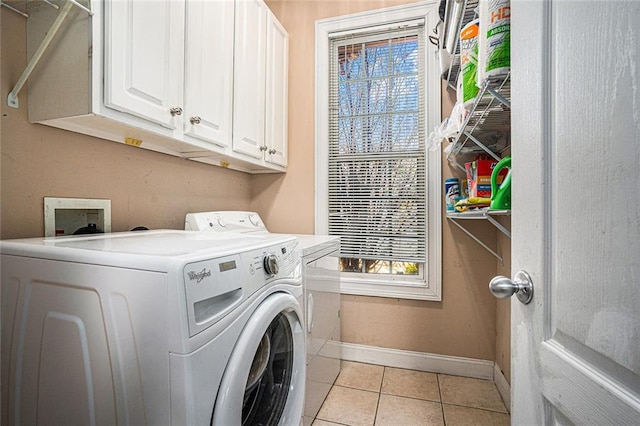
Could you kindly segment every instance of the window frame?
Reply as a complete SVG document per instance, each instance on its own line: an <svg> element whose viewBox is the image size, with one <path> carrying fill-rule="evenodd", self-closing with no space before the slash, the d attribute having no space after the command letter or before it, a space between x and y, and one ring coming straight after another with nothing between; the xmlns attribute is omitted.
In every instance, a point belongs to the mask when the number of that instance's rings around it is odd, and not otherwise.
<svg viewBox="0 0 640 426"><path fill-rule="evenodd" d="M425 21L425 40L439 20L437 2L433 1L422 2L325 19L316 21L315 31L315 234L328 234L328 152L329 56L330 37L340 34L366 32L368 28L394 28L416 20ZM427 150L426 196L427 200L427 260L422 277L345 273L341 273L341 293L346 294L440 301L442 282L441 270L442 260L442 181L441 177L442 159L440 150L433 151ZM438 64L437 51L428 41L424 40L426 61L425 68L425 134L441 122L441 82Z"/></svg>

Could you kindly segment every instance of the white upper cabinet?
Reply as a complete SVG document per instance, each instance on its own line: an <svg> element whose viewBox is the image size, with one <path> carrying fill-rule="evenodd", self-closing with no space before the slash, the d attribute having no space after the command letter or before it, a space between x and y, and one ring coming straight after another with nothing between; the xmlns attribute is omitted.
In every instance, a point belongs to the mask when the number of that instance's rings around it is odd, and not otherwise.
<svg viewBox="0 0 640 426"><path fill-rule="evenodd" d="M265 161L282 166L287 166L287 130L288 78L288 35L286 31L270 12L267 17L267 57L266 82L266 117L265 140L267 148Z"/></svg>
<svg viewBox="0 0 640 426"><path fill-rule="evenodd" d="M233 148L235 152L255 158L267 165L284 168L287 164L287 104L288 34L272 13L261 0L241 0L236 2L235 29L236 42L234 64L234 125Z"/></svg>
<svg viewBox="0 0 640 426"><path fill-rule="evenodd" d="M287 34L262 0L92 0L91 5L94 15L76 12L67 17L64 30L59 32L29 82L29 121L35 122L185 158L251 173L286 172ZM29 57L34 53L50 28L58 12L52 8L36 8L27 21Z"/></svg>
<svg viewBox="0 0 640 426"><path fill-rule="evenodd" d="M177 137L184 132L185 138L193 137L198 141L209 142L223 147L230 145L232 131L233 43L234 1L187 1L164 0L160 2L143 2L131 0L105 2L105 106L132 114L177 131Z"/></svg>
<svg viewBox="0 0 640 426"><path fill-rule="evenodd" d="M234 71L235 78L234 85L234 126L233 147L234 151L256 158L261 159L265 148L265 108L266 48L267 44L266 31L267 7L261 0L240 0L236 2L235 27L235 38L237 42L235 46Z"/></svg>
<svg viewBox="0 0 640 426"><path fill-rule="evenodd" d="M180 115L182 107L182 89L184 62L184 35L185 21L184 16L185 6L184 2L168 0L150 2L129 0L105 1L105 35L104 39L105 57L105 106L128 113L153 122L170 129L175 129L179 123L175 119Z"/></svg>
<svg viewBox="0 0 640 426"><path fill-rule="evenodd" d="M233 79L234 33L234 1L187 1L186 6L185 75L184 86L184 130L186 137L192 137L225 147L230 146L232 137Z"/></svg>

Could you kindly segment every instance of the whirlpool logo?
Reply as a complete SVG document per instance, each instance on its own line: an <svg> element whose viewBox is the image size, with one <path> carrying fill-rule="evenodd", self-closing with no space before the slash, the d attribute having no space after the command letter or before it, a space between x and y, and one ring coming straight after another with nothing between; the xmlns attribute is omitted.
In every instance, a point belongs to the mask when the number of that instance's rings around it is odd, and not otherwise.
<svg viewBox="0 0 640 426"><path fill-rule="evenodd" d="M196 280L196 283L200 283L204 278L212 276L211 275L211 270L204 268L204 269L198 272L196 272L192 271L188 272L189 279L192 281Z"/></svg>

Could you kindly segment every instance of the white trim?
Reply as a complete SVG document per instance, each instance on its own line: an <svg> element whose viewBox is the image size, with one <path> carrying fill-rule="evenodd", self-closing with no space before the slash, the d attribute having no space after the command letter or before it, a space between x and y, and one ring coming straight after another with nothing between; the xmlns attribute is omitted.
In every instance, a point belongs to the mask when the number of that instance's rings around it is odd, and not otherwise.
<svg viewBox="0 0 640 426"><path fill-rule="evenodd" d="M492 361L443 355L394 349L347 343L342 343L342 359L345 360L414 370L490 380L494 380L494 362Z"/></svg>
<svg viewBox="0 0 640 426"><path fill-rule="evenodd" d="M320 164L328 164L328 146L318 141L328 141L328 128L327 123L329 75L328 65L329 51L329 35L337 32L352 31L367 27L420 19L425 19L425 39L429 35L439 20L436 0L427 1L316 21L315 32L315 154L316 161L315 174L315 234L328 234L328 217L318 212L328 212L328 199L327 195L328 177L327 167L319 167ZM385 284L352 284L343 288L342 293L406 298L437 301L441 301L442 261L442 224L441 205L442 201L441 168L441 151L427 151L427 200L428 204L427 243L428 252L426 285L402 286L391 283ZM437 57L437 49L425 40L425 47L427 54L425 92L427 96L434 96L438 98L428 103L424 130L426 134L441 121L441 83Z"/></svg>
<svg viewBox="0 0 640 426"><path fill-rule="evenodd" d="M509 382L506 379L497 363L495 363L493 373L493 380L499 393L502 398L505 406L510 414L511 411L511 390Z"/></svg>
<svg viewBox="0 0 640 426"><path fill-rule="evenodd" d="M345 294L397 298L420 300L440 300L432 289L428 287L423 280L414 279L413 282L408 280L401 282L389 280L385 281L379 276L367 277L366 275L362 277L347 277L343 274L340 280L340 290L341 294Z"/></svg>
<svg viewBox="0 0 640 426"><path fill-rule="evenodd" d="M340 37L346 35L355 36L361 33L366 33L372 30L376 31L395 30L401 30L414 27L414 28L424 23L424 19L423 18L410 21L406 21L399 23L389 23L377 26L374 28L362 28L358 30L350 29L346 31L338 32L331 32L331 37Z"/></svg>
<svg viewBox="0 0 640 426"><path fill-rule="evenodd" d="M111 233L111 199L95 199L73 198L66 198L44 197L44 215L45 237L54 237L56 229L56 210L70 210L74 209L81 210L102 210L103 222L99 224L105 233Z"/></svg>
<svg viewBox="0 0 640 426"><path fill-rule="evenodd" d="M335 33L347 31L353 31L375 25L379 26L396 22L401 22L421 19L425 17L430 7L435 7L437 12L438 1L432 0L428 0L399 6L384 8L341 16L328 18L316 21L316 34L317 36L319 27L326 29L331 33Z"/></svg>

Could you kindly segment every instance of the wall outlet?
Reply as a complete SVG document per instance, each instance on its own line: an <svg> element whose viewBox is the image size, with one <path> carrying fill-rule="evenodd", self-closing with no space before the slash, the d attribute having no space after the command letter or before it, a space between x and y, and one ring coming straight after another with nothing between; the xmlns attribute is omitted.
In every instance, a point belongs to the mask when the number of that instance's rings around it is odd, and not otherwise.
<svg viewBox="0 0 640 426"><path fill-rule="evenodd" d="M111 201L106 199L53 198L51 197L44 197L44 204L45 237L49 237L65 235L72 235L77 231L82 228L95 225L96 228L105 233L111 232Z"/></svg>

